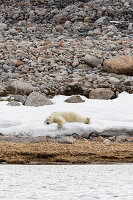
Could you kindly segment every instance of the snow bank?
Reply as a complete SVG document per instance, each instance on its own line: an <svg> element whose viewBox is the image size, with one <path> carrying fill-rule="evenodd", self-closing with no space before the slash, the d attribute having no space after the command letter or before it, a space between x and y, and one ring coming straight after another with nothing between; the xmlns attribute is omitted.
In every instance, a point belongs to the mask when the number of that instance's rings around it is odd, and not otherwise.
<svg viewBox="0 0 133 200"><path fill-rule="evenodd" d="M58 95L60 96L55 96L52 100L54 104L46 106L38 107L30 107L22 105L18 107L12 107L7 105L7 101L0 102L0 133L5 135L28 136L33 136L31 137L40 136L52 136L69 134L76 133L80 135L85 134L89 135L90 133L95 131L99 133L103 133L115 134L128 133L133 135L133 94L129 94L124 92L119 95L119 97L113 100L100 100L88 99L82 96L85 101L84 103L67 103L63 101L69 97ZM73 111L78 113L84 116L87 116L91 118L91 124L89 125L81 123L66 123L63 128L59 129L57 128L57 124L46 125L44 122L45 118L53 111Z"/></svg>

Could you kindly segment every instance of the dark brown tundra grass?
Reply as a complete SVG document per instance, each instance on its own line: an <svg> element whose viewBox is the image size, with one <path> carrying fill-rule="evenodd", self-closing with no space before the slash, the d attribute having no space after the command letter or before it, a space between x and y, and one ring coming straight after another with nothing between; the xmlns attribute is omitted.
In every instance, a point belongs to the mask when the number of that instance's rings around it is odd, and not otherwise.
<svg viewBox="0 0 133 200"><path fill-rule="evenodd" d="M15 164L77 164L98 163L123 163L127 162L129 163L133 162L133 144L131 143L114 143L112 142L108 144L106 144L99 142L98 142L78 140L73 144L66 144L51 142L33 143L27 144L21 143L1 142L0 145L0 163Z"/></svg>

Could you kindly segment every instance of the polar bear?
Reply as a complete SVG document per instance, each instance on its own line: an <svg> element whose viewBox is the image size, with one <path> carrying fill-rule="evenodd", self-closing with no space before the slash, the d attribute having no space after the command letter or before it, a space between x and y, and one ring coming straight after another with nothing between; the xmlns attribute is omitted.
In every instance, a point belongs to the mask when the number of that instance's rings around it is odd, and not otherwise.
<svg viewBox="0 0 133 200"><path fill-rule="evenodd" d="M54 122L58 124L58 128L60 128L67 122L82 122L86 124L90 124L90 118L86 117L86 118L81 116L81 115L78 114L73 112L52 112L50 116L47 119L46 117L45 123L48 124L54 123Z"/></svg>

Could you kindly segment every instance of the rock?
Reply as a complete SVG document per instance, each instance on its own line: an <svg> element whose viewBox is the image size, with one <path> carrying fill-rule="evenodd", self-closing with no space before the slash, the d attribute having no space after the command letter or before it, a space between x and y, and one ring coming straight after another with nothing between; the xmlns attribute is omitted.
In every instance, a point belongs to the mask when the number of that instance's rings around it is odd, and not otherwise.
<svg viewBox="0 0 133 200"><path fill-rule="evenodd" d="M103 99L107 100L113 98L114 94L114 93L111 89L107 88L95 88L97 89L93 89L90 91L89 98L92 99Z"/></svg>
<svg viewBox="0 0 133 200"><path fill-rule="evenodd" d="M65 28L68 29L71 27L71 22L70 21L66 21L64 25Z"/></svg>
<svg viewBox="0 0 133 200"><path fill-rule="evenodd" d="M13 96L12 96L15 101L20 102L24 105L26 100L26 98L24 96L20 95L15 95Z"/></svg>
<svg viewBox="0 0 133 200"><path fill-rule="evenodd" d="M4 64L3 67L4 71L6 72L10 71L14 71L14 67L12 66L10 66L6 64Z"/></svg>
<svg viewBox="0 0 133 200"><path fill-rule="evenodd" d="M65 137L60 137L55 139L56 142L61 143L72 144L77 140L71 136L63 136Z"/></svg>
<svg viewBox="0 0 133 200"><path fill-rule="evenodd" d="M65 102L70 103L78 103L85 102L79 95L76 95L72 96L65 100Z"/></svg>
<svg viewBox="0 0 133 200"><path fill-rule="evenodd" d="M3 42L2 44L0 41L0 49L2 49L6 47L6 43Z"/></svg>
<svg viewBox="0 0 133 200"><path fill-rule="evenodd" d="M16 101L12 101L10 102L6 105L13 106L20 106L20 103Z"/></svg>
<svg viewBox="0 0 133 200"><path fill-rule="evenodd" d="M66 22L67 21L67 17L66 16L62 16L56 19L56 23L62 24Z"/></svg>
<svg viewBox="0 0 133 200"><path fill-rule="evenodd" d="M26 100L25 105L28 106L34 106L35 107L47 105L52 105L53 104L51 100L48 99L48 98L41 94L37 92L32 92L28 97Z"/></svg>
<svg viewBox="0 0 133 200"><path fill-rule="evenodd" d="M108 80L109 80L111 84L118 84L122 81L114 77L109 77Z"/></svg>
<svg viewBox="0 0 133 200"><path fill-rule="evenodd" d="M8 88L8 92L9 90L11 94L16 94L14 95L18 94L23 95L28 95L32 92L36 90L37 89L30 84L29 83L17 80L15 81L14 81L9 84L7 90Z"/></svg>
<svg viewBox="0 0 133 200"><path fill-rule="evenodd" d="M111 136L113 137L109 137L109 140L113 142L117 139L116 138L115 136Z"/></svg>
<svg viewBox="0 0 133 200"><path fill-rule="evenodd" d="M102 136L98 136L97 139L97 141L101 142L105 141L103 137Z"/></svg>
<svg viewBox="0 0 133 200"><path fill-rule="evenodd" d="M96 35L100 35L101 33L102 32L98 29L96 29L92 32Z"/></svg>
<svg viewBox="0 0 133 200"><path fill-rule="evenodd" d="M79 65L79 63L78 59L75 58L73 61L72 66L75 67Z"/></svg>
<svg viewBox="0 0 133 200"><path fill-rule="evenodd" d="M4 87L0 85L0 97L6 96L7 92L5 88Z"/></svg>
<svg viewBox="0 0 133 200"><path fill-rule="evenodd" d="M103 25L108 24L108 18L106 17L102 17L98 19L94 22L94 26L99 25Z"/></svg>
<svg viewBox="0 0 133 200"><path fill-rule="evenodd" d="M76 69L89 70L91 67L87 64L79 64L76 68Z"/></svg>
<svg viewBox="0 0 133 200"><path fill-rule="evenodd" d="M7 24L3 23L0 23L0 32L2 30L6 30L7 28Z"/></svg>
<svg viewBox="0 0 133 200"><path fill-rule="evenodd" d="M133 142L133 137L128 137L126 138L127 142Z"/></svg>
<svg viewBox="0 0 133 200"><path fill-rule="evenodd" d="M111 142L109 139L105 139L103 142L103 143L108 144Z"/></svg>
<svg viewBox="0 0 133 200"><path fill-rule="evenodd" d="M57 25L56 27L56 31L59 32L63 32L64 30L64 29L61 25Z"/></svg>
<svg viewBox="0 0 133 200"><path fill-rule="evenodd" d="M89 55L86 55L84 59L84 61L92 67L96 67L100 64L101 65L103 61L102 60L97 58L97 57Z"/></svg>
<svg viewBox="0 0 133 200"><path fill-rule="evenodd" d="M18 67L24 63L20 60L13 59L8 61L9 65L10 65Z"/></svg>
<svg viewBox="0 0 133 200"><path fill-rule="evenodd" d="M111 25L108 27L108 30L116 33L118 32L118 30L115 26Z"/></svg>
<svg viewBox="0 0 133 200"><path fill-rule="evenodd" d="M127 136L121 135L116 137L116 142L121 143L122 142L126 142L127 141L126 137L127 139Z"/></svg>
<svg viewBox="0 0 133 200"><path fill-rule="evenodd" d="M133 23L130 23L128 27L128 31L133 31Z"/></svg>
<svg viewBox="0 0 133 200"><path fill-rule="evenodd" d="M121 56L113 58L108 59L104 61L103 65L105 70L106 71L110 73L123 74L132 76L133 74L133 56L127 55L125 56Z"/></svg>

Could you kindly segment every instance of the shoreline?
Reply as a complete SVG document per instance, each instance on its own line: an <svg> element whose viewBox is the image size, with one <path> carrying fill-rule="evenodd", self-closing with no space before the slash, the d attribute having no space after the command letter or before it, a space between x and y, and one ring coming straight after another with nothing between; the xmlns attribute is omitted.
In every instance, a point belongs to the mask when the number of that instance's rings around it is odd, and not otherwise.
<svg viewBox="0 0 133 200"><path fill-rule="evenodd" d="M82 164L116 164L133 163L133 147L132 143L117 143L111 142L107 144L103 143L104 142L91 141L79 139L78 139L72 144L61 143L55 142L47 142L25 143L4 142L0 142L0 164L16 164L39 165L68 165L75 164L73 165Z"/></svg>

